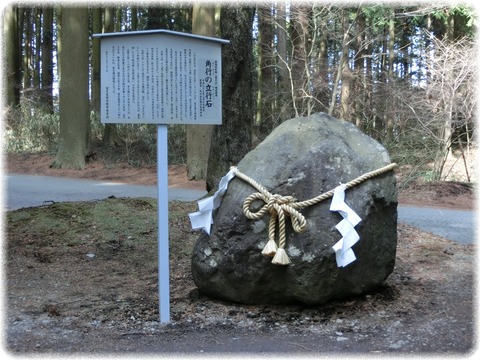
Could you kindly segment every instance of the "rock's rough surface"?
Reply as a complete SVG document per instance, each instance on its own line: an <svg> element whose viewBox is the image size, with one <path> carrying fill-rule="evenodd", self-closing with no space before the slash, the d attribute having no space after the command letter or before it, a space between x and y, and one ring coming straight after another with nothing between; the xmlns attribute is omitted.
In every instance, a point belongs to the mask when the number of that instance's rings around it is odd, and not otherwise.
<svg viewBox="0 0 480 360"><path fill-rule="evenodd" d="M321 304L333 299L363 293L381 284L394 269L397 239L397 204L396 181L394 173L390 172L366 181L346 191L346 203L363 219L355 228L360 236L360 241L352 247L358 260L343 268L338 268L332 247L341 237L335 226L342 218L338 213L329 211L330 199L301 210L308 223L305 233L295 233L287 217L287 244L285 248L292 263L288 267L271 264L272 259L260 253L268 240L268 213L263 219L255 221L246 218L241 207L245 198L257 190L237 177L232 180L215 216L210 236L202 234L195 245L192 260L192 273L199 291L210 296L247 304L303 302L309 304ZM291 195L299 201L309 199L330 190L363 174L390 164L389 154L380 144L360 131L351 123L338 120L322 113L304 117L292 119L281 124L255 149L246 155L237 168L260 183L273 194Z"/></svg>

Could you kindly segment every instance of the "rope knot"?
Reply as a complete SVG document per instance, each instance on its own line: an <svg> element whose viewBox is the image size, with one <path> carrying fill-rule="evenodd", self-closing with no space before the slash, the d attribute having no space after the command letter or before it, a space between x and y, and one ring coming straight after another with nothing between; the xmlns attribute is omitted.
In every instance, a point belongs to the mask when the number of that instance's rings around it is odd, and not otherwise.
<svg viewBox="0 0 480 360"><path fill-rule="evenodd" d="M268 196L267 194L268 201L266 202L267 208L270 214L275 214L275 215L279 213L279 208L280 208L285 212L290 213L289 209L292 209L292 205L296 200L294 197L290 196L284 196L277 194L276 194Z"/></svg>
<svg viewBox="0 0 480 360"><path fill-rule="evenodd" d="M244 214L248 219L259 220L267 211L270 215L269 228L269 240L262 253L269 256L274 256L273 263L282 265L289 264L290 261L284 249L286 241L285 217L289 216L291 220L294 231L299 232L304 232L306 228L307 222L305 218L297 209L296 199L291 196L284 196L277 194L272 194L262 187L260 192L254 193L246 198L243 205ZM257 211L251 211L252 203L256 200L261 200L265 204ZM278 221L279 232L279 243L278 248L275 242L275 233Z"/></svg>
<svg viewBox="0 0 480 360"><path fill-rule="evenodd" d="M284 196L277 194L272 195L272 197L275 201L276 203L280 205L293 203L297 200L294 197L290 196Z"/></svg>

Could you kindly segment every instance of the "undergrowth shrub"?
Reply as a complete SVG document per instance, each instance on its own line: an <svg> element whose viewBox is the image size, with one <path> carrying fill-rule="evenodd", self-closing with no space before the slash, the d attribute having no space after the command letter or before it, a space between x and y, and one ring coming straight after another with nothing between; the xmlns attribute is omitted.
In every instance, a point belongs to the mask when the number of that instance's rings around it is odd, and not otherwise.
<svg viewBox="0 0 480 360"><path fill-rule="evenodd" d="M4 148L7 153L27 153L46 152L52 154L56 153L58 146L58 140L60 128L60 120L58 112L52 114L40 103L25 99L16 109L11 107L4 109ZM109 152L113 161L126 161L133 166L152 165L156 163L157 140L156 135L156 125L148 124L117 124L116 128L118 140L118 146L109 150L103 149L102 153ZM184 164L186 160L186 126L180 124L168 125L168 159L170 164ZM105 125L101 123L99 114L92 111L90 118L91 149L94 153L98 147L108 147L101 144Z"/></svg>
<svg viewBox="0 0 480 360"><path fill-rule="evenodd" d="M18 108L7 108L4 113L5 122L4 135L5 151L14 153L23 152L55 152L57 149L59 129L59 118L58 114L50 114L44 107L27 105L23 103Z"/></svg>

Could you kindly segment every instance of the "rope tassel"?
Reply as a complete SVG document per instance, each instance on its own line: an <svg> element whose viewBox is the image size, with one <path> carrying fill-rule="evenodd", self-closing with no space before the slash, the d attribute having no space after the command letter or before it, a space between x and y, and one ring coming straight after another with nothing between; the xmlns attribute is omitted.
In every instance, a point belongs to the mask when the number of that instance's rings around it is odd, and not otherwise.
<svg viewBox="0 0 480 360"><path fill-rule="evenodd" d="M278 249L277 245L273 239L269 239L262 252L263 255L271 257L275 256L276 253Z"/></svg>
<svg viewBox="0 0 480 360"><path fill-rule="evenodd" d="M291 264L291 262L284 248L279 248L272 261L272 264L279 265L287 265Z"/></svg>
<svg viewBox="0 0 480 360"><path fill-rule="evenodd" d="M278 248L276 243L275 242L275 233L276 221L274 216L270 216L269 227L269 239L267 243L262 252L262 254L271 257L275 256L276 253Z"/></svg>
<svg viewBox="0 0 480 360"><path fill-rule="evenodd" d="M286 243L285 219L285 212L282 207L275 203L273 206L274 211L278 214L279 232L279 247L272 261L273 264L280 265L287 265L291 263L291 262L284 248Z"/></svg>

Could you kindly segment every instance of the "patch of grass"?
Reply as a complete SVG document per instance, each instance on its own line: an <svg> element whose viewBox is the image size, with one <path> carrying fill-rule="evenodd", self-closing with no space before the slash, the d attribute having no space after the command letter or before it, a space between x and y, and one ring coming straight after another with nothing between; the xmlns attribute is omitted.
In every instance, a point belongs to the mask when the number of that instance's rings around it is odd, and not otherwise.
<svg viewBox="0 0 480 360"><path fill-rule="evenodd" d="M55 254L60 254L65 251L77 251L86 254L94 254L95 258L103 260L121 259L126 265L147 266L155 267L157 256L157 204L156 199L145 198L141 199L119 198L90 202L74 202L56 203L45 207L23 209L8 212L6 232L10 240L8 246L22 248L22 251L36 251L40 248L46 257L50 252L49 260L53 261ZM188 213L194 211L196 204L192 203L171 202L169 208L169 231L171 256L183 258L190 256L197 235L192 233L188 219Z"/></svg>

